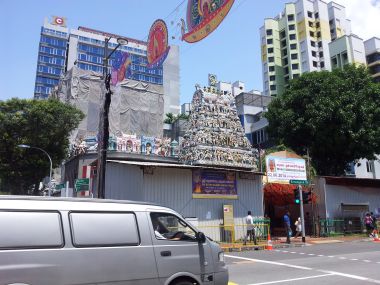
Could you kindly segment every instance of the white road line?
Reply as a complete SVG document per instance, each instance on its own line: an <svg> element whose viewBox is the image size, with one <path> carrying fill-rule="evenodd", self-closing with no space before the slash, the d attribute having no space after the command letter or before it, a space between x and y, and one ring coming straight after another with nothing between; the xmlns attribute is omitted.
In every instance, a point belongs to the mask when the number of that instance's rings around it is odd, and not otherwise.
<svg viewBox="0 0 380 285"><path fill-rule="evenodd" d="M367 262L368 263L372 261L368 260L363 260L363 262Z"/></svg>
<svg viewBox="0 0 380 285"><path fill-rule="evenodd" d="M357 261L359 259L352 258L354 259L349 259L352 261Z"/></svg>
<svg viewBox="0 0 380 285"><path fill-rule="evenodd" d="M345 257L339 257L339 259L343 259L341 260L348 259Z"/></svg>
<svg viewBox="0 0 380 285"><path fill-rule="evenodd" d="M339 272L334 271L322 270L317 270L320 272L326 273L330 273L334 275L336 275L353 279L365 281L377 284L380 284L380 281L372 279L369 278L356 275L347 274Z"/></svg>
<svg viewBox="0 0 380 285"><path fill-rule="evenodd" d="M286 279L282 280L274 281L259 283L254 283L248 285L261 285L270 284L281 283L285 282L296 281L308 279L319 278L334 275L332 274L325 274L321 275L318 275L305 277L290 279Z"/></svg>
<svg viewBox="0 0 380 285"><path fill-rule="evenodd" d="M304 255L306 253L299 253L300 255Z"/></svg>
<svg viewBox="0 0 380 285"><path fill-rule="evenodd" d="M289 252L292 254L296 254L296 252Z"/></svg>
<svg viewBox="0 0 380 285"><path fill-rule="evenodd" d="M233 256L234 255L223 255L226 257L238 259L245 260L254 261L260 263L264 263L269 264L282 266L299 269L308 270L312 270L312 268L301 266L294 265L277 262L264 260L249 258Z"/></svg>
<svg viewBox="0 0 380 285"><path fill-rule="evenodd" d="M241 257L230 255L224 255L225 257L230 258L244 260L249 261L253 261L259 263L264 263L268 264L281 266L298 269L305 270L314 270L327 274L336 275L344 277L358 280L365 281L377 284L380 284L380 281L356 275L349 274L333 271L323 270L319 269L315 269L308 267L294 265L277 262L264 260L249 258ZM265 284L271 284L269 283L258 283L254 285ZM249 285L253 285L255 284L251 284ZM281 281L284 282L286 281Z"/></svg>
<svg viewBox="0 0 380 285"><path fill-rule="evenodd" d="M375 262L378 264L380 264L380 262Z"/></svg>
<svg viewBox="0 0 380 285"><path fill-rule="evenodd" d="M325 255L318 255L318 257L323 257Z"/></svg>
<svg viewBox="0 0 380 285"><path fill-rule="evenodd" d="M282 250L284 251L281 251L285 253L290 252L288 251Z"/></svg>
<svg viewBox="0 0 380 285"><path fill-rule="evenodd" d="M330 258L334 258L336 256L327 256Z"/></svg>
<svg viewBox="0 0 380 285"><path fill-rule="evenodd" d="M314 256L316 254L307 254L310 256Z"/></svg>

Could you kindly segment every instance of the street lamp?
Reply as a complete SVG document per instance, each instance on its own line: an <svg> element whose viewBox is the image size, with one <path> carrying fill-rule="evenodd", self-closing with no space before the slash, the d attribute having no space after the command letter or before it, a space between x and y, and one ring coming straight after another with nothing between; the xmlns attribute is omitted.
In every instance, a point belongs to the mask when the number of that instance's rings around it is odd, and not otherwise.
<svg viewBox="0 0 380 285"><path fill-rule="evenodd" d="M38 147L31 146L23 144L19 144L21 145L18 145L18 147L23 148L30 148L37 149L45 153L48 157L50 162L50 166L49 181L48 196L51 196L51 189L52 173L52 162L51 158L48 153L44 150Z"/></svg>
<svg viewBox="0 0 380 285"><path fill-rule="evenodd" d="M100 111L99 124L98 152L97 173L97 184L98 198L105 199L105 177L106 167L107 153L109 137L109 110L111 102L111 98L112 92L110 86L111 75L108 72L108 60L117 49L122 45L128 45L128 40L124 38L117 38L118 45L108 54L108 43L112 37L107 37L109 38L105 38L104 52L103 65L103 77L105 86L105 93L102 110Z"/></svg>

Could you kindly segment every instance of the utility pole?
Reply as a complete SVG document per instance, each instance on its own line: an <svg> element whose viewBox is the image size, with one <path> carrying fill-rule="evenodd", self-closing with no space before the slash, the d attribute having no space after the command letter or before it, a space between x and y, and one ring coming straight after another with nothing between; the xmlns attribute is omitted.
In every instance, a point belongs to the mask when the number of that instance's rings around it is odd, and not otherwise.
<svg viewBox="0 0 380 285"><path fill-rule="evenodd" d="M302 242L305 242L305 222L304 217L303 200L302 186L300 185L298 185L298 188L300 200L300 210L301 218L302 234Z"/></svg>

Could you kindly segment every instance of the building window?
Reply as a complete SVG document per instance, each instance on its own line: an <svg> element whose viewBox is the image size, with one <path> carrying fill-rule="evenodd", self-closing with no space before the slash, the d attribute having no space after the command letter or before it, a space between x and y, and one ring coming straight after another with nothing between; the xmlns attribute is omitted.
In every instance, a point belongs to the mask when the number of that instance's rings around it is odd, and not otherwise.
<svg viewBox="0 0 380 285"><path fill-rule="evenodd" d="M275 71L275 67L273 66L269 66L269 72L274 72Z"/></svg>
<svg viewBox="0 0 380 285"><path fill-rule="evenodd" d="M294 15L293 14L289 14L288 17L288 21L294 21Z"/></svg>
<svg viewBox="0 0 380 285"><path fill-rule="evenodd" d="M348 56L346 52L342 54L342 57L344 61L347 61L348 60Z"/></svg>
<svg viewBox="0 0 380 285"><path fill-rule="evenodd" d="M295 30L295 25L293 24L291 25L289 25L289 30Z"/></svg>
<svg viewBox="0 0 380 285"><path fill-rule="evenodd" d="M289 73L289 68L287 67L284 68L284 73L287 74Z"/></svg>
<svg viewBox="0 0 380 285"><path fill-rule="evenodd" d="M292 70L296 70L300 67L299 66L298 64L292 64Z"/></svg>
<svg viewBox="0 0 380 285"><path fill-rule="evenodd" d="M314 37L314 32L310 31L309 34L311 37Z"/></svg>
<svg viewBox="0 0 380 285"><path fill-rule="evenodd" d="M271 29L267 29L266 32L267 36L271 36L273 34L273 30Z"/></svg>
<svg viewBox="0 0 380 285"><path fill-rule="evenodd" d="M283 56L287 56L287 49L284 49L283 52Z"/></svg>
<svg viewBox="0 0 380 285"><path fill-rule="evenodd" d="M320 28L320 23L318 22L316 22L316 28Z"/></svg>
<svg viewBox="0 0 380 285"><path fill-rule="evenodd" d="M270 90L272 91L276 90L276 85L270 85Z"/></svg>
<svg viewBox="0 0 380 285"><path fill-rule="evenodd" d="M274 57L268 57L268 62L274 62Z"/></svg>
<svg viewBox="0 0 380 285"><path fill-rule="evenodd" d="M284 79L287 84L289 81L289 76L285 76Z"/></svg>
<svg viewBox="0 0 380 285"><path fill-rule="evenodd" d="M296 39L296 35L294 34L290 34L289 37L290 40L295 40Z"/></svg>
<svg viewBox="0 0 380 285"><path fill-rule="evenodd" d="M299 74L293 74L293 79L295 79L299 77Z"/></svg>
<svg viewBox="0 0 380 285"><path fill-rule="evenodd" d="M324 55L322 51L320 52L319 53L319 57L322 58L324 57Z"/></svg>
<svg viewBox="0 0 380 285"><path fill-rule="evenodd" d="M268 53L273 53L274 49L272 48L268 48Z"/></svg>
<svg viewBox="0 0 380 285"><path fill-rule="evenodd" d="M318 46L319 48L322 47L322 42L320 42L322 41L318 42Z"/></svg>
<svg viewBox="0 0 380 285"><path fill-rule="evenodd" d="M309 27L313 27L313 22L309 21L308 22Z"/></svg>
<svg viewBox="0 0 380 285"><path fill-rule="evenodd" d="M333 35L335 31L335 29L331 29L330 32L331 35Z"/></svg>
<svg viewBox="0 0 380 285"><path fill-rule="evenodd" d="M309 18L313 18L313 13L309 11L307 11L308 16Z"/></svg>
<svg viewBox="0 0 380 285"><path fill-rule="evenodd" d="M273 44L273 39L267 39L267 44L270 45L268 44Z"/></svg>
<svg viewBox="0 0 380 285"><path fill-rule="evenodd" d="M334 21L332 18L330 21L329 19L329 25L333 25Z"/></svg>
<svg viewBox="0 0 380 285"><path fill-rule="evenodd" d="M337 66L337 58L336 57L332 57L331 60L333 66Z"/></svg>
<svg viewBox="0 0 380 285"><path fill-rule="evenodd" d="M325 67L325 65L323 61L320 62L320 67L323 68Z"/></svg>
<svg viewBox="0 0 380 285"><path fill-rule="evenodd" d="M318 66L316 61L313 61L313 67L317 67Z"/></svg>
<svg viewBox="0 0 380 285"><path fill-rule="evenodd" d="M314 47L316 46L315 41L310 41L311 46Z"/></svg>
<svg viewBox="0 0 380 285"><path fill-rule="evenodd" d="M288 65L288 60L289 59L285 58L283 60L283 65Z"/></svg>
<svg viewBox="0 0 380 285"><path fill-rule="evenodd" d="M286 32L285 31L281 31L280 36L281 39L286 37Z"/></svg>
<svg viewBox="0 0 380 285"><path fill-rule="evenodd" d="M272 75L269 77L270 81L275 81L275 75Z"/></svg>
<svg viewBox="0 0 380 285"><path fill-rule="evenodd" d="M286 39L285 39L281 41L281 47L286 47L287 41L286 43Z"/></svg>
<svg viewBox="0 0 380 285"><path fill-rule="evenodd" d="M311 53L313 57L316 57L316 51L312 51Z"/></svg>
<svg viewBox="0 0 380 285"><path fill-rule="evenodd" d="M319 17L319 13L317 11L315 14L315 18L318 19Z"/></svg>
<svg viewBox="0 0 380 285"><path fill-rule="evenodd" d="M297 44L290 44L290 49L293 50L297 49Z"/></svg>
<svg viewBox="0 0 380 285"><path fill-rule="evenodd" d="M298 54L291 54L291 59L295 60L296 59L298 58Z"/></svg>

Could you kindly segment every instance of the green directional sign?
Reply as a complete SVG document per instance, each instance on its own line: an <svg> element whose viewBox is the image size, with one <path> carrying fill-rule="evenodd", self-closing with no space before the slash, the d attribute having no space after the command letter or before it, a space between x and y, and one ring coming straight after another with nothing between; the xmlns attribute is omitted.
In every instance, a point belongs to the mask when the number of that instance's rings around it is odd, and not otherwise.
<svg viewBox="0 0 380 285"><path fill-rule="evenodd" d="M65 184L63 183L61 184L57 184L55 187L56 190L60 190L64 188L65 188Z"/></svg>
<svg viewBox="0 0 380 285"><path fill-rule="evenodd" d="M289 180L289 183L295 185L308 185L309 183L309 181L307 180Z"/></svg>
<svg viewBox="0 0 380 285"><path fill-rule="evenodd" d="M89 190L89 178L79 178L81 179L76 179L75 182L75 189L77 192L81 191L85 191Z"/></svg>

